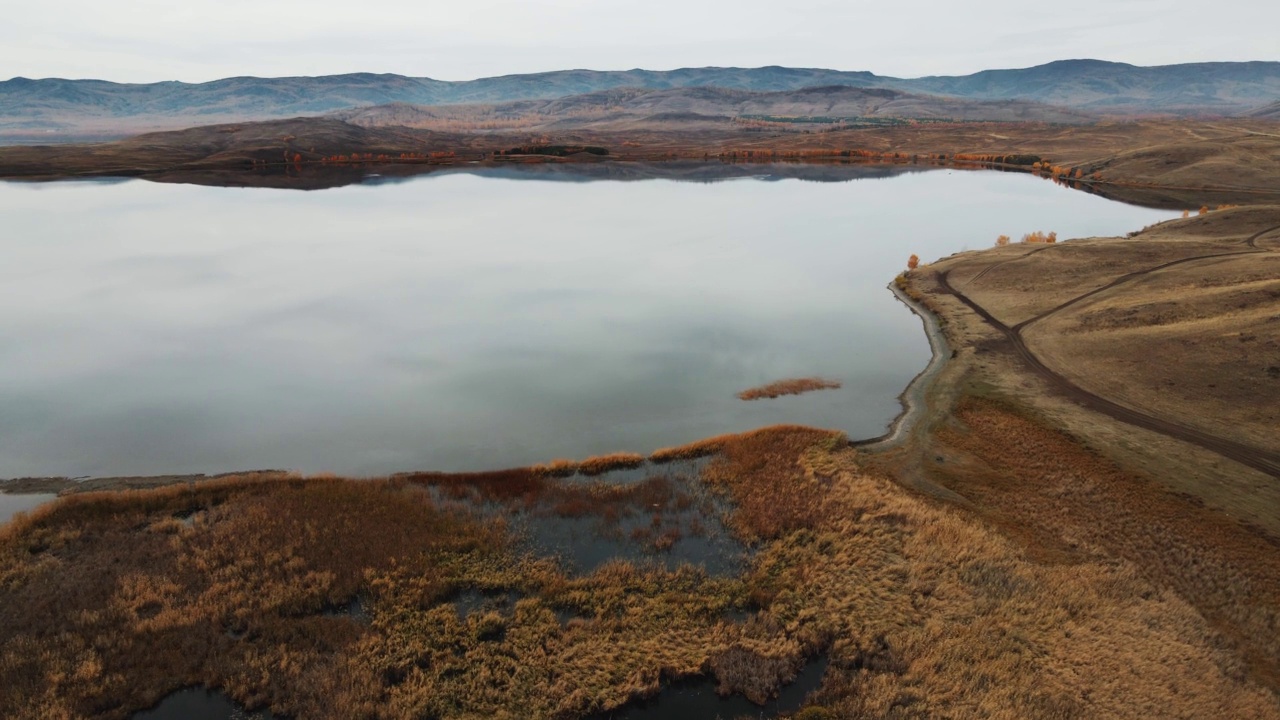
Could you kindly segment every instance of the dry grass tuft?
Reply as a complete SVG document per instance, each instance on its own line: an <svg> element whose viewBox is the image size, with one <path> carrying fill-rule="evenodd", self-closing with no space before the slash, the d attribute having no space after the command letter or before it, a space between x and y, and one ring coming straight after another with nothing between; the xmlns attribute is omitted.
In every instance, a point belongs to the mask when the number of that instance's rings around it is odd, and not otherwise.
<svg viewBox="0 0 1280 720"><path fill-rule="evenodd" d="M772 399L783 396L800 394L827 389L838 389L843 386L839 381L811 377L782 380L740 392L736 395L740 400L749 401L764 399Z"/></svg>
<svg viewBox="0 0 1280 720"><path fill-rule="evenodd" d="M578 469L583 474L589 476L599 475L613 470L628 469L639 467L645 462L644 456L635 453L625 452L618 452L589 458L581 462Z"/></svg>
<svg viewBox="0 0 1280 720"><path fill-rule="evenodd" d="M657 450L650 455L649 461L656 464L663 464L680 460L692 460L713 455L721 451L727 441L736 436L726 434L698 441L678 447L664 448Z"/></svg>
<svg viewBox="0 0 1280 720"><path fill-rule="evenodd" d="M556 459L548 463L537 465L532 468L533 472L538 475L560 478L572 476L578 472L579 465L576 461L565 459Z"/></svg>
<svg viewBox="0 0 1280 720"><path fill-rule="evenodd" d="M830 479L805 461L813 450L829 452L848 445L842 433L795 426L776 426L748 433L726 437L721 442L719 454L702 470L702 480L710 486L724 490L735 505L728 524L747 543L770 540L792 531L810 525L816 517L825 485Z"/></svg>

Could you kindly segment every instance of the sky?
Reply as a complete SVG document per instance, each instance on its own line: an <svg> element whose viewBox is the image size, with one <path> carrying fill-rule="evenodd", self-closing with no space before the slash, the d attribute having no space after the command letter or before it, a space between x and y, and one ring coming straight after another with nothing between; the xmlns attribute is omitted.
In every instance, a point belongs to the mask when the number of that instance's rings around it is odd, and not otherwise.
<svg viewBox="0 0 1280 720"><path fill-rule="evenodd" d="M988 0L914 2L903 0L389 0L0 0L0 76L98 78L122 82L203 81L238 75L277 76L380 72L454 80L571 68L612 69L775 65L869 71L900 77L965 74L989 68L1026 67L1058 59L1093 58L1147 65L1223 60L1280 60L1280 3L1251 0L1219 0L1210 6L1188 0L1075 0L1071 2Z"/></svg>

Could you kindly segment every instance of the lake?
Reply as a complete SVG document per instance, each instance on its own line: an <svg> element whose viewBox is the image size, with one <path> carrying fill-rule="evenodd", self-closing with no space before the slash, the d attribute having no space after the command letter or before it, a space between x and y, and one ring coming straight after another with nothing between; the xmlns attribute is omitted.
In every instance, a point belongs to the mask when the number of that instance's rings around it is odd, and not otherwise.
<svg viewBox="0 0 1280 720"><path fill-rule="evenodd" d="M0 525L3 525L19 513L30 511L43 504L56 498L54 494L39 493L23 494L8 494L0 492Z"/></svg>
<svg viewBox="0 0 1280 720"><path fill-rule="evenodd" d="M898 394L930 358L920 321L885 288L914 252L926 261L1035 230L1056 231L1061 238L1123 234L1175 214L1108 201L1020 174L937 170L829 170L820 183L785 177L788 169L759 165L737 180L556 182L576 178L543 168L457 171L315 191L222 188L130 181L0 185L0 477L141 475L271 468L368 476L415 469L462 470L504 467L619 450L643 451L782 422L838 428L857 439L881 434L899 411ZM799 375L841 380L842 389L747 403L734 397L740 390Z"/></svg>

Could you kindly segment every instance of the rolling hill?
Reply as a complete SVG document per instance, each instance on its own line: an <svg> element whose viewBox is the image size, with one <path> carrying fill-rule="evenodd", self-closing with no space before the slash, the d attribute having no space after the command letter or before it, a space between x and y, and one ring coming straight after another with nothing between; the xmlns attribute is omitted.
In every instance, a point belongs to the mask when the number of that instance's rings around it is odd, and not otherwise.
<svg viewBox="0 0 1280 720"><path fill-rule="evenodd" d="M549 100L623 88L658 90L709 87L763 93L835 86L888 89L907 93L941 95L972 100L1029 101L1059 105L1077 111L1114 114L1239 114L1280 99L1280 62L1208 63L1147 67L1091 60L1067 60L1025 69L983 71L972 75L902 79L861 72L780 67L744 68L689 68L667 71L632 70L624 71L570 70L453 82L397 75L363 73L318 77L255 78L235 77L204 83L119 84L101 80L33 79L16 78L0 83L0 134L10 138L47 139L120 136L154 129L169 129L217 123L323 114L343 109L398 103L417 105L494 104L528 100Z"/></svg>
<svg viewBox="0 0 1280 720"><path fill-rule="evenodd" d="M1065 60L1020 70L990 70L959 77L929 77L904 81L911 91L952 95L985 100L1024 99L1103 113L1234 114L1280 98L1280 62L1201 63L1148 67L1093 60Z"/></svg>
<svg viewBox="0 0 1280 720"><path fill-rule="evenodd" d="M1280 120L1280 101L1252 110L1244 115L1249 117Z"/></svg>
<svg viewBox="0 0 1280 720"><path fill-rule="evenodd" d="M889 89L828 86L789 91L757 92L711 87L697 87L660 90L628 88L603 91L543 101L524 101L491 105L451 105L421 106L398 103L335 112L332 116L365 127L398 126L460 132L526 130L530 131L667 129L718 126L736 122L752 122L776 129L789 126L796 129L826 127L899 119L977 121L1033 121L1059 123L1078 123L1092 121L1092 116L1044 104L1021 101L985 101L912 94Z"/></svg>

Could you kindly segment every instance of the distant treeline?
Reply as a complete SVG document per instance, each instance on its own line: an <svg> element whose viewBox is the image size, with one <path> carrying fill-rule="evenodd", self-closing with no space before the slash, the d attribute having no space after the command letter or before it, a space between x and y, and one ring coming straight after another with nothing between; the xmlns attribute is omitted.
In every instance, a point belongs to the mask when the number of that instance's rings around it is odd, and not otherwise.
<svg viewBox="0 0 1280 720"><path fill-rule="evenodd" d="M957 153L952 156L954 160L993 163L1023 166L1034 166L1042 162L1042 156L1022 154L1008 154L1004 155L990 154L975 154Z"/></svg>
<svg viewBox="0 0 1280 720"><path fill-rule="evenodd" d="M600 156L608 156L609 152L608 148L596 146L546 145L536 145L518 147L507 150L494 151L496 156L529 155L541 155L562 157L582 153Z"/></svg>

